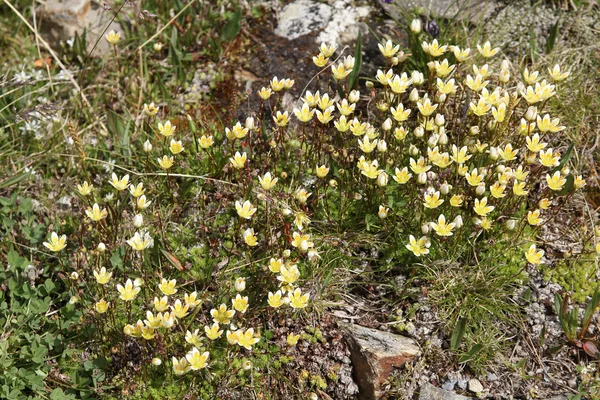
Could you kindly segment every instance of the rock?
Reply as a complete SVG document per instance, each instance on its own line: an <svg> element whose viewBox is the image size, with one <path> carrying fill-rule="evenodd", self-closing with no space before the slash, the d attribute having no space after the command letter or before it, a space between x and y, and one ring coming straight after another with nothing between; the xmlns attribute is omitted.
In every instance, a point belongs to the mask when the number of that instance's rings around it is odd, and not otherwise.
<svg viewBox="0 0 600 400"><path fill-rule="evenodd" d="M386 12L395 19L402 19L402 13L399 12L398 7L402 7L406 10L411 10L416 7L420 7L424 10L429 10L434 17L443 18L448 18L468 21L474 24L480 24L491 16L499 5L496 0L467 0L459 2L455 0L404 0L406 1L389 3L379 2ZM421 14L427 14L426 11ZM411 21L405 21L407 24Z"/></svg>
<svg viewBox="0 0 600 400"><path fill-rule="evenodd" d="M457 382L454 380L448 380L442 385L442 389L449 391L452 391Z"/></svg>
<svg viewBox="0 0 600 400"><path fill-rule="evenodd" d="M498 380L500 378L494 373L488 373L487 375L487 379L489 382L493 382Z"/></svg>
<svg viewBox="0 0 600 400"><path fill-rule="evenodd" d="M370 15L371 9L367 6L354 6L352 0L336 0L332 5L332 17L317 38L317 42L336 43L339 45L353 45L356 41L360 31L363 37L368 34L369 30L368 26L362 21Z"/></svg>
<svg viewBox="0 0 600 400"><path fill-rule="evenodd" d="M332 13L332 7L326 4L308 0L296 0L284 7L279 14L277 27L275 29L275 34L282 37L292 40L320 29L324 28L330 20Z"/></svg>
<svg viewBox="0 0 600 400"><path fill-rule="evenodd" d="M475 379L472 379L468 381L468 390L474 393L478 393L483 392L484 389L483 386L479 380Z"/></svg>
<svg viewBox="0 0 600 400"><path fill-rule="evenodd" d="M468 381L463 379L461 379L457 381L457 386L462 390L466 390L467 388Z"/></svg>
<svg viewBox="0 0 600 400"><path fill-rule="evenodd" d="M387 378L394 368L399 368L416 357L420 356L421 352L416 342L410 338L353 324L347 324L343 326L346 333L346 339L351 355L352 364L356 381L360 389L359 398L369 400L381 397L380 386Z"/></svg>
<svg viewBox="0 0 600 400"><path fill-rule="evenodd" d="M440 388L438 388L429 383L426 383L421 386L418 399L421 400L468 400L471 398L460 395L454 393Z"/></svg>
<svg viewBox="0 0 600 400"><path fill-rule="evenodd" d="M108 43L100 37L108 25L106 32L114 31L123 34L123 30L118 22L111 22L113 16L110 11L105 11L101 4L91 0L49 0L41 5L37 11L38 23L42 35L52 47L59 48L61 43L73 39L76 34L81 35L86 31L86 44L88 53L92 50L97 40L100 39L92 55L99 57L108 53L110 49Z"/></svg>

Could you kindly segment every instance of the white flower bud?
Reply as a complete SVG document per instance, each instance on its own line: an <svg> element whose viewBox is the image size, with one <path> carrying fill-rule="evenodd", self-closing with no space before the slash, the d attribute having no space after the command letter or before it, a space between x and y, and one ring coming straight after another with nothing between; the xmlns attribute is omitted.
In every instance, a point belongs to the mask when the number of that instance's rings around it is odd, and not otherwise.
<svg viewBox="0 0 600 400"><path fill-rule="evenodd" d="M427 178L431 181L435 180L437 176L436 172L430 171L425 174L427 174Z"/></svg>
<svg viewBox="0 0 600 400"><path fill-rule="evenodd" d="M446 182L444 182L440 187L440 193L444 195L447 195L450 191L452 189L452 185L450 185Z"/></svg>
<svg viewBox="0 0 600 400"><path fill-rule="evenodd" d="M380 139L377 143L377 148L379 152L383 153L387 151L387 144L384 139Z"/></svg>
<svg viewBox="0 0 600 400"><path fill-rule="evenodd" d="M445 123L445 116L442 114L437 113L435 117L435 124L439 126L443 126Z"/></svg>
<svg viewBox="0 0 600 400"><path fill-rule="evenodd" d="M502 164L499 164L496 168L496 170L497 172L502 174L506 170L506 166Z"/></svg>
<svg viewBox="0 0 600 400"><path fill-rule="evenodd" d="M101 252L101 253L105 251L106 249L106 247L104 243L100 242L97 247L97 251Z"/></svg>
<svg viewBox="0 0 600 400"><path fill-rule="evenodd" d="M490 158L493 160L497 160L499 158L499 154L497 148L495 147L491 147L489 151Z"/></svg>
<svg viewBox="0 0 600 400"><path fill-rule="evenodd" d="M447 95L443 93L436 93L435 100L438 103L442 103L446 101Z"/></svg>
<svg viewBox="0 0 600 400"><path fill-rule="evenodd" d="M413 156L417 156L419 153L419 149L415 146L412 144L410 144L409 150L409 154Z"/></svg>
<svg viewBox="0 0 600 400"><path fill-rule="evenodd" d="M414 85L417 86L422 85L420 84L424 83L424 75L420 72L416 70L414 70L411 75L411 79Z"/></svg>
<svg viewBox="0 0 600 400"><path fill-rule="evenodd" d="M439 136L439 144L444 145L446 145L447 144L449 140L447 134L444 132L442 132Z"/></svg>
<svg viewBox="0 0 600 400"><path fill-rule="evenodd" d="M79 301L79 297L77 296L72 296L69 301L69 303L73 305L77 303Z"/></svg>
<svg viewBox="0 0 600 400"><path fill-rule="evenodd" d="M399 64L399 58L397 57L392 57L391 62L392 65L395 66Z"/></svg>
<svg viewBox="0 0 600 400"><path fill-rule="evenodd" d="M525 119L531 122L536 120L537 118L537 108L533 106L530 106L527 110L525 114Z"/></svg>
<svg viewBox="0 0 600 400"><path fill-rule="evenodd" d="M461 216L459 215L454 219L455 227L457 228L461 228L463 225L463 220Z"/></svg>
<svg viewBox="0 0 600 400"><path fill-rule="evenodd" d="M266 199L266 198L265 194L261 192L262 193L258 193L257 196L257 198L262 201Z"/></svg>
<svg viewBox="0 0 600 400"><path fill-rule="evenodd" d="M422 184L426 184L427 182L427 174L423 172L424 173L420 173L417 178L418 183Z"/></svg>
<svg viewBox="0 0 600 400"><path fill-rule="evenodd" d="M133 224L136 228L140 228L143 224L143 216L140 214L136 214L133 219Z"/></svg>
<svg viewBox="0 0 600 400"><path fill-rule="evenodd" d="M357 90L352 90L348 96L348 100L352 103L357 103L360 99L360 92Z"/></svg>
<svg viewBox="0 0 600 400"><path fill-rule="evenodd" d="M153 47L154 51L158 52L162 50L163 46L164 45L160 42L157 42L153 44Z"/></svg>
<svg viewBox="0 0 600 400"><path fill-rule="evenodd" d="M415 19L411 21L410 27L411 31L415 34L416 34L420 33L422 28L422 24L420 19Z"/></svg>
<svg viewBox="0 0 600 400"><path fill-rule="evenodd" d="M427 235L430 231L430 228L429 223L428 223L421 225L421 230L423 234Z"/></svg>
<svg viewBox="0 0 600 400"><path fill-rule="evenodd" d="M288 215L292 214L292 210L286 207L287 208L283 208L281 211L284 216L290 216Z"/></svg>
<svg viewBox="0 0 600 400"><path fill-rule="evenodd" d="M288 249L287 249L283 251L282 256L285 258L289 258L291 254L291 251Z"/></svg>
<svg viewBox="0 0 600 400"><path fill-rule="evenodd" d="M366 88L371 89L375 86L374 85L372 81L366 81L365 86Z"/></svg>
<svg viewBox="0 0 600 400"><path fill-rule="evenodd" d="M385 172L383 172L379 174L377 178L377 185L381 187L383 187L387 186L389 178L388 174Z"/></svg>
<svg viewBox="0 0 600 400"><path fill-rule="evenodd" d="M439 135L437 134L432 134L429 138L427 144L428 142L428 147L432 148L436 146L439 140Z"/></svg>
<svg viewBox="0 0 600 400"><path fill-rule="evenodd" d="M516 220L512 219L510 219L506 221L506 226L508 230L514 230L516 226Z"/></svg>
<svg viewBox="0 0 600 400"><path fill-rule="evenodd" d="M238 292L241 292L245 290L246 286L246 282L244 278L242 277L237 277L234 283L235 290Z"/></svg>
<svg viewBox="0 0 600 400"><path fill-rule="evenodd" d="M508 69L509 67L509 61L506 59L504 59L501 63L501 68L504 69Z"/></svg>
<svg viewBox="0 0 600 400"><path fill-rule="evenodd" d="M413 88L409 95L409 101L413 102L417 102L419 99L419 94L417 89L415 88Z"/></svg>
<svg viewBox="0 0 600 400"><path fill-rule="evenodd" d="M424 132L425 132L423 127L422 126L418 126L414 129L414 133L415 137L420 138L424 136Z"/></svg>
<svg viewBox="0 0 600 400"><path fill-rule="evenodd" d="M70 278L73 280L77 280L79 278L79 274L75 271L70 274Z"/></svg>
<svg viewBox="0 0 600 400"><path fill-rule="evenodd" d="M516 89L518 92L525 91L525 86L523 82L518 82Z"/></svg>
<svg viewBox="0 0 600 400"><path fill-rule="evenodd" d="M566 176L570 174L570 168L566 166L561 169L561 175Z"/></svg>
<svg viewBox="0 0 600 400"><path fill-rule="evenodd" d="M251 369L253 365L251 361L249 360L245 360L242 364L242 368L247 371Z"/></svg>
<svg viewBox="0 0 600 400"><path fill-rule="evenodd" d="M247 117L245 123L245 127L250 130L253 130L255 126L254 118L252 117Z"/></svg>
<svg viewBox="0 0 600 400"><path fill-rule="evenodd" d="M134 287L141 287L143 284L143 280L141 278L137 278L133 280Z"/></svg>
<svg viewBox="0 0 600 400"><path fill-rule="evenodd" d="M495 131L497 126L497 122L494 120L490 120L487 125L487 128L489 132L493 132Z"/></svg>
<svg viewBox="0 0 600 400"><path fill-rule="evenodd" d="M388 211L385 207L381 206L379 208L378 214L379 218L384 219L388 216Z"/></svg>
<svg viewBox="0 0 600 400"><path fill-rule="evenodd" d="M143 143L143 148L144 152L148 153L152 151L153 147L149 140L146 140L144 144Z"/></svg>
<svg viewBox="0 0 600 400"><path fill-rule="evenodd" d="M469 130L470 134L473 135L478 135L480 132L480 130L478 126L471 126Z"/></svg>
<svg viewBox="0 0 600 400"><path fill-rule="evenodd" d="M159 358L153 358L151 362L152 364L152 365L156 366L160 366L162 364L162 360Z"/></svg>
<svg viewBox="0 0 600 400"><path fill-rule="evenodd" d="M510 73L508 69L501 69L499 75L499 81L502 83L507 83L510 79Z"/></svg>
<svg viewBox="0 0 600 400"><path fill-rule="evenodd" d="M484 194L486 189L484 184L481 184L477 186L476 190L476 194L480 196Z"/></svg>
<svg viewBox="0 0 600 400"><path fill-rule="evenodd" d="M385 131L389 131L392 127L392 122L390 118L388 118L383 122L382 127L382 129Z"/></svg>

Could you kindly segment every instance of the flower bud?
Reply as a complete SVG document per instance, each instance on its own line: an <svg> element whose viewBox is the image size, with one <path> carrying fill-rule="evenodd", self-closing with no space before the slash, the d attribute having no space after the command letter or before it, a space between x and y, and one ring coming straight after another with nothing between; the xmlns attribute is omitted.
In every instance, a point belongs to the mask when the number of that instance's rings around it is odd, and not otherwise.
<svg viewBox="0 0 600 400"><path fill-rule="evenodd" d="M435 100L438 103L442 103L446 101L447 95L443 93L438 93L440 92L436 93Z"/></svg>
<svg viewBox="0 0 600 400"><path fill-rule="evenodd" d="M535 121L537 118L537 108L533 106L529 106L525 114L525 119L531 122Z"/></svg>
<svg viewBox="0 0 600 400"><path fill-rule="evenodd" d="M377 148L379 152L383 152L382 153L387 151L387 144L384 139L380 139L377 143Z"/></svg>
<svg viewBox="0 0 600 400"><path fill-rule="evenodd" d="M79 274L75 271L70 274L70 278L73 280L77 280L79 278Z"/></svg>
<svg viewBox="0 0 600 400"><path fill-rule="evenodd" d="M409 95L409 101L413 102L417 102L419 99L419 94L417 89L415 88L413 88Z"/></svg>
<svg viewBox="0 0 600 400"><path fill-rule="evenodd" d="M421 230L423 234L427 235L430 231L430 228L429 223L428 223L421 225Z"/></svg>
<svg viewBox="0 0 600 400"><path fill-rule="evenodd" d="M162 50L163 46L164 45L160 42L157 42L153 44L153 47L154 51L158 52Z"/></svg>
<svg viewBox="0 0 600 400"><path fill-rule="evenodd" d="M499 75L499 80L501 83L505 83L509 82L510 78L510 73L508 69L501 69Z"/></svg>
<svg viewBox="0 0 600 400"><path fill-rule="evenodd" d="M354 192L354 199L358 201L363 199L362 195L360 193L356 192L355 194Z"/></svg>
<svg viewBox="0 0 600 400"><path fill-rule="evenodd" d="M493 132L495 131L497 126L497 122L494 120L490 120L487 125L487 128L489 132Z"/></svg>
<svg viewBox="0 0 600 400"><path fill-rule="evenodd" d="M484 194L485 192L485 185L483 184L481 184L477 186L476 190L476 194L480 196Z"/></svg>
<svg viewBox="0 0 600 400"><path fill-rule="evenodd" d="M506 226L508 230L514 230L516 226L516 220L512 219L508 219L506 222Z"/></svg>
<svg viewBox="0 0 600 400"><path fill-rule="evenodd" d="M69 301L69 303L73 305L77 303L79 301L79 297L77 296L72 296Z"/></svg>
<svg viewBox="0 0 600 400"><path fill-rule="evenodd" d="M455 227L457 228L461 228L463 225L463 220L461 216L459 215L454 219Z"/></svg>
<svg viewBox="0 0 600 400"><path fill-rule="evenodd" d="M357 103L360 99L360 92L357 90L352 90L348 96L348 100L352 103Z"/></svg>
<svg viewBox="0 0 600 400"><path fill-rule="evenodd" d="M288 249L287 249L283 251L282 256L285 258L289 258L291 254L291 251Z"/></svg>
<svg viewBox="0 0 600 400"><path fill-rule="evenodd" d="M141 278L137 278L133 280L134 287L141 287L143 284L143 280Z"/></svg>
<svg viewBox="0 0 600 400"><path fill-rule="evenodd" d="M439 135L437 134L432 134L429 138L427 142L428 143L428 147L432 148L436 146L439 140Z"/></svg>
<svg viewBox="0 0 600 400"><path fill-rule="evenodd" d="M420 138L424 136L424 131L425 133L423 126L417 126L414 130L413 134L414 132L415 137Z"/></svg>
<svg viewBox="0 0 600 400"><path fill-rule="evenodd" d="M151 360L152 365L156 366L160 366L162 364L162 360L160 358L156 358L156 357Z"/></svg>
<svg viewBox="0 0 600 400"><path fill-rule="evenodd" d="M242 277L237 277L234 283L235 290L238 292L241 292L245 290L246 286L246 282L244 278Z"/></svg>
<svg viewBox="0 0 600 400"><path fill-rule="evenodd" d="M501 68L504 69L508 69L509 67L509 61L506 59L504 59L501 63Z"/></svg>
<svg viewBox="0 0 600 400"><path fill-rule="evenodd" d="M427 174L423 172L418 175L417 180L419 184L426 184L427 182Z"/></svg>
<svg viewBox="0 0 600 400"><path fill-rule="evenodd" d="M388 118L383 122L382 127L382 129L385 131L389 131L392 127L392 122L390 118Z"/></svg>
<svg viewBox="0 0 600 400"><path fill-rule="evenodd" d="M446 145L447 144L449 140L447 134L444 132L442 132L439 136L439 144L444 145Z"/></svg>
<svg viewBox="0 0 600 400"><path fill-rule="evenodd" d="M245 360L242 364L242 368L247 371L251 369L253 365L251 361L249 360Z"/></svg>
<svg viewBox="0 0 600 400"><path fill-rule="evenodd" d="M395 56L391 58L391 62L392 66L395 66L399 64L399 58Z"/></svg>
<svg viewBox="0 0 600 400"><path fill-rule="evenodd" d="M247 117L245 123L245 127L249 130L253 130L255 126L254 118L252 117Z"/></svg>
<svg viewBox="0 0 600 400"><path fill-rule="evenodd" d="M133 219L133 224L136 228L140 228L143 224L143 216L140 214L136 214Z"/></svg>
<svg viewBox="0 0 600 400"><path fill-rule="evenodd" d="M384 219L388 216L388 209L380 205L378 213L379 218Z"/></svg>
<svg viewBox="0 0 600 400"><path fill-rule="evenodd" d="M430 171L425 174L427 174L427 178L431 181L435 180L437 176L436 172Z"/></svg>
<svg viewBox="0 0 600 400"><path fill-rule="evenodd" d="M497 160L499 158L499 154L497 148L495 147L491 147L489 151L490 158L493 160Z"/></svg>
<svg viewBox="0 0 600 400"><path fill-rule="evenodd" d="M443 126L445 123L445 118L443 114L439 114L438 112L435 117L435 124L438 126Z"/></svg>
<svg viewBox="0 0 600 400"><path fill-rule="evenodd" d="M365 86L367 87L365 88L371 89L375 86L374 85L372 81L366 81Z"/></svg>
<svg viewBox="0 0 600 400"><path fill-rule="evenodd" d="M418 86L424 83L424 74L416 70L414 70L411 75L411 79L414 85L417 86Z"/></svg>
<svg viewBox="0 0 600 400"><path fill-rule="evenodd" d="M329 184L329 186L333 188L337 187L337 181L333 179L331 179L328 184Z"/></svg>
<svg viewBox="0 0 600 400"><path fill-rule="evenodd" d="M106 247L104 243L100 242L97 247L97 251L101 252L101 253L105 251L106 249Z"/></svg>
<svg viewBox="0 0 600 400"><path fill-rule="evenodd" d="M566 166L561 169L561 175L566 176L570 174L570 168Z"/></svg>
<svg viewBox="0 0 600 400"><path fill-rule="evenodd" d="M377 178L377 185L381 187L383 187L387 186L389 178L388 174L385 172L383 172L379 174Z"/></svg>
<svg viewBox="0 0 600 400"><path fill-rule="evenodd" d="M444 182L440 187L440 193L444 195L447 195L450 191L452 189L452 185L450 185L446 182Z"/></svg>
<svg viewBox="0 0 600 400"><path fill-rule="evenodd" d="M496 171L501 174L505 172L506 168L506 166L502 164L500 164L496 167Z"/></svg>
<svg viewBox="0 0 600 400"><path fill-rule="evenodd" d="M474 135L478 135L480 132L479 126L471 126L469 130L470 134L476 136Z"/></svg>
<svg viewBox="0 0 600 400"><path fill-rule="evenodd" d="M148 153L152 151L153 147L149 140L146 140L144 144L143 143L143 148L144 152Z"/></svg>
<svg viewBox="0 0 600 400"><path fill-rule="evenodd" d="M419 153L419 149L415 146L412 144L410 144L409 150L409 154L413 156L417 156Z"/></svg>
<svg viewBox="0 0 600 400"><path fill-rule="evenodd" d="M419 34L421 32L422 28L422 24L420 19L415 19L411 22L410 26L410 30L415 34Z"/></svg>

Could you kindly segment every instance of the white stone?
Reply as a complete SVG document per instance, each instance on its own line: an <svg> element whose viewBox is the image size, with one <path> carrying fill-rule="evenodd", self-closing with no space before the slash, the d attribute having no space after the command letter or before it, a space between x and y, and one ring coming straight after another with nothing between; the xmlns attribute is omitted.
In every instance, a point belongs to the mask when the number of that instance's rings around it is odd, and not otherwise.
<svg viewBox="0 0 600 400"><path fill-rule="evenodd" d="M283 8L279 14L278 19L278 24L274 31L276 35L292 40L317 30L323 29L330 20L332 13L332 9L329 5L309 0L296 0Z"/></svg>
<svg viewBox="0 0 600 400"><path fill-rule="evenodd" d="M483 386L479 380L475 379L471 379L468 383L468 390L474 393L478 393L483 392L484 389Z"/></svg>
<svg viewBox="0 0 600 400"><path fill-rule="evenodd" d="M342 45L349 44L353 44L362 30L363 36L368 33L368 29L367 25L361 22L369 15L371 10L368 6L363 6L355 7L349 4L344 0L337 0L333 5L333 16L318 37L316 42L335 43Z"/></svg>

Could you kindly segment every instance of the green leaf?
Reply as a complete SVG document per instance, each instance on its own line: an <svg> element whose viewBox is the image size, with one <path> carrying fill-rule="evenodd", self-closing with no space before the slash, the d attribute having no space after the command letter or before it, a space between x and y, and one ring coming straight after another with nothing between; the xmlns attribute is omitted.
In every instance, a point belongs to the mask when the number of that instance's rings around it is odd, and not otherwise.
<svg viewBox="0 0 600 400"><path fill-rule="evenodd" d="M362 65L362 35L360 31L359 32L356 44L354 58L355 56L355 61L352 72L349 77L349 85L347 89L352 90L358 82L359 75L361 71Z"/></svg>
<svg viewBox="0 0 600 400"><path fill-rule="evenodd" d="M239 32L241 28L241 23L242 13L240 8L234 13L232 14L228 21L223 28L221 36L223 40L227 41L231 41L236 37Z"/></svg>
<svg viewBox="0 0 600 400"><path fill-rule="evenodd" d="M574 147L574 143L570 143L569 147L565 153L562 157L560 162L558 166L551 170L551 174L553 174L558 171L562 170L562 169L566 164L569 160L571 158Z"/></svg>
<svg viewBox="0 0 600 400"><path fill-rule="evenodd" d="M466 330L466 320L464 317L459 319L453 332L451 336L450 343L450 348L453 350L457 350L464 335Z"/></svg>
<svg viewBox="0 0 600 400"><path fill-rule="evenodd" d="M558 35L559 31L559 27L560 17L553 26L551 30L548 38L546 44L545 50L546 54L547 54L551 53L555 45L556 39Z"/></svg>
<svg viewBox="0 0 600 400"><path fill-rule="evenodd" d="M483 345L481 344L477 344L472 347L470 351L459 358L459 363L464 363L474 359L475 356L483 349Z"/></svg>

